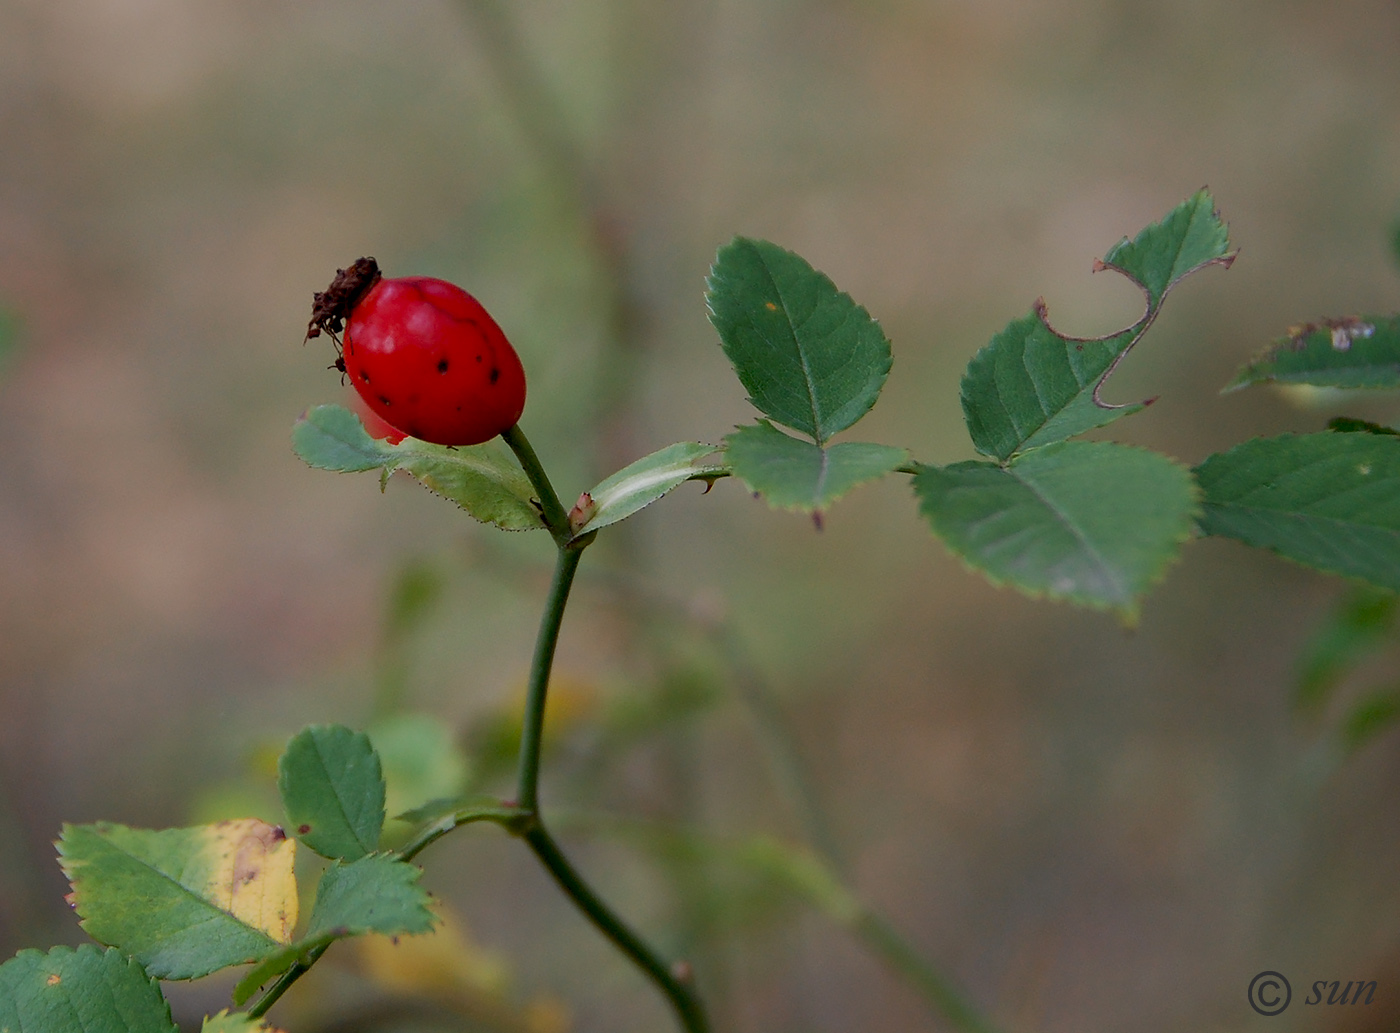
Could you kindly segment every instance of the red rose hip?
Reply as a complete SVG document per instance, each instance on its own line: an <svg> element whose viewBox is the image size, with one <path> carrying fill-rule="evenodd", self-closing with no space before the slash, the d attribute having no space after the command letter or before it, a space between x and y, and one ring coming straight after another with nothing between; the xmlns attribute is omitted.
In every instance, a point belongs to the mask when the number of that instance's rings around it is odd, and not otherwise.
<svg viewBox="0 0 1400 1033"><path fill-rule="evenodd" d="M341 367L370 410L392 426L418 439L445 445L470 445L485 442L516 424L523 410L526 391L524 372L518 357L496 322L470 294L446 281L426 277L382 278L373 259L361 259L336 277L328 291L317 294L308 336L318 336L323 329L334 336L345 323Z"/></svg>

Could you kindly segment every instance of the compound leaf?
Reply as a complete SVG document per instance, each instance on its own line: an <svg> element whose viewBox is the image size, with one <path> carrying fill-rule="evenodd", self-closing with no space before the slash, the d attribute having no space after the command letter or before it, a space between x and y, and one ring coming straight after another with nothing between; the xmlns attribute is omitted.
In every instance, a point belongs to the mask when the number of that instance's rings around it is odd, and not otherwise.
<svg viewBox="0 0 1400 1033"><path fill-rule="evenodd" d="M1253 440L1207 458L1196 471L1205 498L1200 526L1204 533L1234 538L1321 570L1356 578L1387 589L1400 590L1400 438L1385 434L1324 432Z"/></svg>
<svg viewBox="0 0 1400 1033"><path fill-rule="evenodd" d="M240 981L233 994L235 1003L241 1005L264 983L288 969L299 960L341 938L369 934L408 935L430 931L435 920L426 891L419 884L421 869L386 854L372 854L348 863L335 862L321 877L305 937L263 960Z"/></svg>
<svg viewBox="0 0 1400 1033"><path fill-rule="evenodd" d="M296 844L279 829L253 818L197 827L151 831L107 823L65 826L58 844L60 862L73 887L72 900L86 931L99 942L118 947L138 959L153 976L169 979L194 979L228 966L257 960L277 950L290 936L297 919L297 894L293 870Z"/></svg>
<svg viewBox="0 0 1400 1033"><path fill-rule="evenodd" d="M1007 466L969 461L945 467L922 466L913 481L923 514L951 550L996 583L1008 583L1031 596L1045 595L1092 607L1116 609L1130 619L1135 615L1139 598L1161 574L1191 532L1197 495L1188 470L1161 454L1122 445L1098 442L1063 442L1023 454Z"/></svg>
<svg viewBox="0 0 1400 1033"><path fill-rule="evenodd" d="M1351 587L1309 639L1298 659L1295 686L1295 698L1300 708L1311 710L1323 705L1341 680L1354 668L1386 643L1391 637L1400 613L1400 599L1394 592L1365 585Z"/></svg>
<svg viewBox="0 0 1400 1033"><path fill-rule="evenodd" d="M632 463L608 477L582 496L569 515L571 534L574 538L625 519L663 497L688 480L722 476L729 471L723 464L698 462L704 457L716 451L715 446L696 442L680 442L666 447Z"/></svg>
<svg viewBox="0 0 1400 1033"><path fill-rule="evenodd" d="M76 948L56 947L47 952L24 950L0 966L0 1029L9 1033L179 1033L158 983L144 971L139 963L117 951L86 944Z"/></svg>
<svg viewBox="0 0 1400 1033"><path fill-rule="evenodd" d="M1101 266L1125 274L1141 287L1147 299L1143 317L1124 330L1101 338L1070 338L1049 324L1043 300L1037 302L1031 314L1008 324L971 361L961 383L961 399L968 430L978 451L1003 461L1022 451L1069 438L1140 410L1148 403L1112 405L1101 400L1100 391L1108 376L1154 321L1167 291L1180 278L1205 265L1231 263L1226 227L1219 220L1209 194L1203 190L1130 241L1124 240L1112 249Z"/></svg>
<svg viewBox="0 0 1400 1033"><path fill-rule="evenodd" d="M307 727L291 739L279 762L279 786L291 831L309 847L327 858L353 860L371 853L377 847L385 818L386 789L379 758L367 736L338 725Z"/></svg>
<svg viewBox="0 0 1400 1033"><path fill-rule="evenodd" d="M740 428L725 438L726 457L734 472L751 491L759 493L775 508L820 513L859 484L885 476L907 461L908 453L903 449L877 444L845 442L824 447L789 436L761 419L757 424Z"/></svg>
<svg viewBox="0 0 1400 1033"><path fill-rule="evenodd" d="M1290 333L1245 366L1225 388L1226 392L1267 381L1325 387L1358 388L1400 388L1400 316L1366 316L1324 320L1291 328Z"/></svg>
<svg viewBox="0 0 1400 1033"><path fill-rule="evenodd" d="M752 403L775 422L811 436L819 444L855 423L875 404L892 364L891 347L878 323L827 277L797 255L767 241L737 237L719 250L708 279L707 299L711 321Z"/></svg>
<svg viewBox="0 0 1400 1033"><path fill-rule="evenodd" d="M292 436L295 452L311 467L341 472L381 471L381 480L399 468L408 472L435 493L449 499L478 520L510 530L531 530L545 527L538 511L532 503L533 491L523 471L494 444L449 447L428 443L409 437L394 445L370 436L357 415L338 405L323 405L314 408L295 423Z"/></svg>

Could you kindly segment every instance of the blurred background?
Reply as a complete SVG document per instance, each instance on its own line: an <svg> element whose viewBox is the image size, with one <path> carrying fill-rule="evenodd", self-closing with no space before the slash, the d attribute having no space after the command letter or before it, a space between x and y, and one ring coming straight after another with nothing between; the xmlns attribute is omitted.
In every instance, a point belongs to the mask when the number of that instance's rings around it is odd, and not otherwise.
<svg viewBox="0 0 1400 1033"><path fill-rule="evenodd" d="M1400 8L1380 0L1048 0L513 0L270 3L265 0L0 0L0 568L0 951L82 941L51 846L63 820L162 827L253 814L277 821L274 759L288 736L310 720L372 728L402 807L467 788L503 792L551 543L483 528L412 482L317 473L292 456L288 428L308 405L349 401L324 340L301 346L312 294L363 253L394 275L441 275L476 294L514 341L531 379L524 425L567 499L629 460L679 439L715 441L752 414L705 318L703 282L714 249L736 233L770 238L806 256L882 321L896 358L882 401L856 432L936 463L970 458L957 381L973 352L1042 293L1062 330L1102 334L1136 319L1141 300L1127 283L1089 274L1092 260L1208 183L1230 224L1241 260L1186 282L1108 388L1111 400L1162 399L1110 433L1193 462L1254 434L1320 429L1336 413L1393 421L1393 398L1217 393L1236 367L1296 322L1394 308L1400 287L1388 240L1400 200ZM733 483L687 487L604 536L587 557L563 633L543 791L567 846L604 894L668 955L688 957L720 1031L854 1030L1169 1031L1396 1029L1400 995L1400 734L1385 731L1348 750L1349 708L1398 677L1394 654L1379 649L1308 710L1298 708L1298 658L1348 591L1342 583L1225 541L1191 543L1130 631L1109 616L1028 600L965 571L923 527L901 476L854 492L816 532L808 519L770 511ZM492 828L469 827L421 856L452 926L431 942L339 946L272 1013L289 1030L661 1030L673 1023L659 996L567 905L521 846ZM185 1029L227 1003L230 978L167 987ZM1294 1006L1273 1020L1250 1011L1245 988L1265 968L1293 979ZM1378 980L1371 1007L1305 1007L1313 980ZM945 985L984 1019L949 1021Z"/></svg>

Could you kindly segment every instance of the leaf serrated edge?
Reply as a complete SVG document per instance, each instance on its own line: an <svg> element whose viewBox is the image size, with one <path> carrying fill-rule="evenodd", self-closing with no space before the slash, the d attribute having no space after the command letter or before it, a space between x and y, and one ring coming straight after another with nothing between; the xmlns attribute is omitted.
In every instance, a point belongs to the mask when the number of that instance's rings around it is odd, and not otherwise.
<svg viewBox="0 0 1400 1033"><path fill-rule="evenodd" d="M1029 599L1062 602L1092 611L1116 613L1127 628L1135 627L1140 616L1140 600L1164 579L1169 569L1181 560L1182 546L1199 536L1199 521L1203 508L1203 494L1193 469L1174 457L1152 449L1115 442L1101 443L1158 456L1186 473L1192 505L1186 516L1187 525L1184 531L1170 540L1170 547L1127 606L1117 606L1113 603L1079 600L1051 588L1037 589L1022 585L1011 579L997 576L975 563L934 528L931 519L924 511L924 500L918 495L915 479L911 479L911 488L914 492L919 511L929 529L945 548L956 557L965 570L978 575L998 589L1011 588ZM936 465L914 462L921 470L926 467L941 469ZM1000 465L1004 472L1010 472L1009 463ZM1050 447L1066 442L1055 442L1042 447Z"/></svg>
<svg viewBox="0 0 1400 1033"><path fill-rule="evenodd" d="M407 466L415 460L443 463L463 467L488 480L494 480L489 464L470 462L465 453L454 454L445 447L408 436L393 445L378 440L368 434L359 415L339 405L325 404L306 411L294 424L294 435L297 428L308 425L325 434L324 430L312 417L319 410L338 410L354 418L370 444L368 452L355 443L333 438L375 463L360 470L347 470L310 460L293 446L293 453L311 468L342 474L367 473L378 469L381 494L385 491L391 474L402 470L432 494L451 503L477 521L508 531L528 531L547 527L541 514L536 513L540 523L536 526L510 526L496 519L481 516L463 503L431 485ZM521 493L503 482L496 481L505 493L513 496L532 509L532 495Z"/></svg>
<svg viewBox="0 0 1400 1033"><path fill-rule="evenodd" d="M830 499L827 507L819 507L815 505L797 504L789 506L784 506L773 503L767 493L755 487L733 470L732 466L725 465L729 475L736 477L749 492L762 498L769 508L775 511L819 516L826 513L831 506L848 496L855 489L890 475L898 470L898 466L877 475L854 482L844 491ZM767 418L759 418L755 424L765 424L778 433L782 434ZM830 447L812 442L800 442L804 444L811 444L822 452L825 457ZM902 463L907 463L911 457L908 449L899 449L903 456ZM848 442L852 444L876 444L878 443ZM726 435L724 440L726 444L730 435ZM735 430L743 430L745 426L740 426ZM883 446L894 448L898 446Z"/></svg>
<svg viewBox="0 0 1400 1033"><path fill-rule="evenodd" d="M1350 583L1386 590L1400 592L1400 585L1391 585L1346 572L1302 561L1281 551L1276 546L1254 543L1234 536L1211 533L1200 527L1198 518L1197 532L1202 537L1220 538L1237 542L1247 547L1264 550L1279 558L1311 572L1340 578ZM1341 436L1349 432L1329 429L1310 433L1287 432L1271 436L1260 435L1237 444L1222 452L1213 453L1192 469L1193 475L1211 459L1228 456L1257 442L1307 438L1323 435ZM1364 434L1368 437L1384 438L1388 435ZM1286 513L1282 510L1270 510L1274 513Z"/></svg>
<svg viewBox="0 0 1400 1033"><path fill-rule="evenodd" d="M1106 270L1117 272L1140 290L1144 298L1144 314L1139 319L1116 331L1098 336L1078 337L1063 333L1050 322L1047 303L1042 295L1032 304L1032 313L1053 336L1067 343L1103 342L1131 333L1131 337L1096 380L1090 397L1096 407L1108 411L1151 406L1157 399L1157 395L1139 402L1107 403L1101 399L1102 389L1121 363L1151 328L1174 287L1188 277L1209 266L1218 265L1228 270L1237 258L1240 250L1235 250L1207 259L1184 271L1167 283L1155 303L1150 288L1125 268L1102 259L1096 259L1091 267L1091 274ZM960 384L959 395L965 414L968 410L969 400L964 386L972 369L994 346L994 340L978 349L970 362ZM1104 254L1110 255L1126 244L1134 244L1152 229L1165 223L1176 210L1175 207L1167 216L1143 228L1131 241L1125 236ZM1228 242L1229 225L1223 221L1207 189L1203 189L1183 204L1188 204L1204 195L1211 200L1213 217L1220 222ZM1033 449L1022 447L1014 450L1005 458L979 450L979 454L988 455L1005 468L1016 457ZM1000 386L993 376L991 380L1000 400ZM1048 442L1031 448L1043 447L1057 442Z"/></svg>
<svg viewBox="0 0 1400 1033"><path fill-rule="evenodd" d="M783 423L762 409L751 396L745 400L765 416L798 433L807 434L820 448L834 436L848 429L870 413L882 393L893 365L893 346L881 323L847 292L838 287L830 276L795 251L763 238L752 238L736 234L730 241L718 248L707 273L705 297L707 318L721 338L722 349L738 379L738 369L724 343L724 335L716 322L719 317L713 303L721 254L737 245L748 245L758 252L760 244L767 244L799 260L833 292L837 299L850 303L850 311L864 317L879 333L885 347L878 383L870 404L843 427L823 437L805 359L801 357L805 385L812 406L813 428L811 432ZM777 296L782 300L782 294L773 280L771 270L760 252L759 257ZM795 325L789 316L787 321L795 334ZM784 316L788 312L784 302Z"/></svg>

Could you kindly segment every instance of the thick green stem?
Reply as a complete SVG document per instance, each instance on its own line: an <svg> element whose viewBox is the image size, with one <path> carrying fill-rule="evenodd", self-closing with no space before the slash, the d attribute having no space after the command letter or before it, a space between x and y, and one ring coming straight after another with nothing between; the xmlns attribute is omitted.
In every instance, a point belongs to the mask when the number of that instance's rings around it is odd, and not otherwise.
<svg viewBox="0 0 1400 1033"><path fill-rule="evenodd" d="M544 827L539 814L538 785L548 686L564 612L582 553L595 537L591 533L571 542L567 516L548 477L524 434L515 426L501 435L515 453L540 498L543 518L558 546L557 560L536 641L527 690L520 745L517 794L510 819L503 823L522 836L566 894L614 944L647 974L668 997L688 1033L705 1033L708 1027L702 1007L692 990L675 977L670 968L606 906L575 870ZM429 830L413 844L413 854L458 824L443 822L440 830Z"/></svg>
<svg viewBox="0 0 1400 1033"><path fill-rule="evenodd" d="M583 549L560 548L536 642L524 712L519 759L516 804L526 812L538 812L538 781L548 685L561 624L569 593Z"/></svg>
<svg viewBox="0 0 1400 1033"><path fill-rule="evenodd" d="M569 535L568 515L532 447L519 426L515 425L502 432L501 437L515 454L539 498L542 518L555 540L561 547L567 543Z"/></svg>
<svg viewBox="0 0 1400 1033"><path fill-rule="evenodd" d="M571 545L561 545L538 635L529 680L520 747L515 826L565 893L609 939L656 983L672 1004L688 1033L704 1033L708 1028L702 1006L690 988L675 977L670 968L596 895L561 851L542 823L539 813L538 783L548 684L565 607L582 552L590 537Z"/></svg>
<svg viewBox="0 0 1400 1033"><path fill-rule="evenodd" d="M542 823L537 822L523 833L527 843L564 892L608 939L651 978L669 999L687 1033L705 1033L709 1028L703 1006L686 979L666 964L596 895L561 851Z"/></svg>

